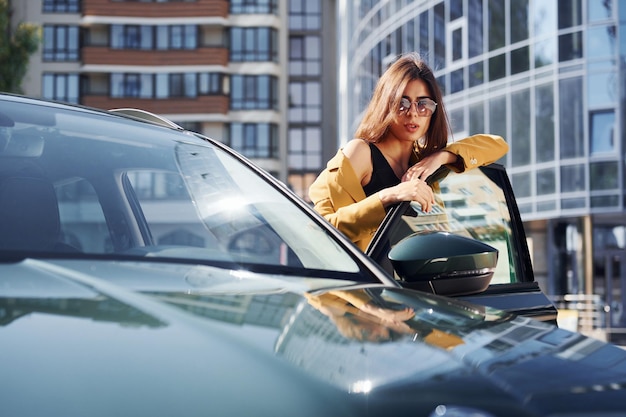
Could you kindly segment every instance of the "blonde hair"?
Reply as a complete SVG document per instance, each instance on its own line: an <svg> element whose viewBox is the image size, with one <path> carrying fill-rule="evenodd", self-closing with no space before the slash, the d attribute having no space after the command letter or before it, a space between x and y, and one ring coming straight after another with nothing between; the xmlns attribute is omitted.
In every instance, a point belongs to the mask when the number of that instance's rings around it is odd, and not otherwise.
<svg viewBox="0 0 626 417"><path fill-rule="evenodd" d="M421 158L445 147L450 131L448 117L443 103L442 94L432 71L418 53L408 53L398 57L381 76L375 87L372 98L365 111L362 119L355 133L355 137L371 142L379 142L384 140L392 122L396 121L399 116L398 107L404 91L409 82L418 79L425 82L432 99L438 103L437 108L431 117L430 124L425 136L425 145L421 150Z"/></svg>

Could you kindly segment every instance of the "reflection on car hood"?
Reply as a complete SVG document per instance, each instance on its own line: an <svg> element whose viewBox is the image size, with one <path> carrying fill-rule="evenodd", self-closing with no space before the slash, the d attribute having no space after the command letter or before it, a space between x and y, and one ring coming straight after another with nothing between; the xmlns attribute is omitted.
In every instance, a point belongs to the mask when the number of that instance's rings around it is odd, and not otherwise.
<svg viewBox="0 0 626 417"><path fill-rule="evenodd" d="M169 265L27 260L19 263L0 265L0 339L2 343L0 397L0 415L152 415L219 415L428 415L439 405L465 406L503 416L589 415L594 410L626 412L626 352L616 347L525 318L512 317L497 311L397 288L335 288L330 291L309 291L329 285L312 280L230 274L230 278L218 275L218 270ZM413 308L415 316L401 323L382 322L354 308L354 299L367 299L384 309ZM210 279L222 282L211 290Z"/></svg>

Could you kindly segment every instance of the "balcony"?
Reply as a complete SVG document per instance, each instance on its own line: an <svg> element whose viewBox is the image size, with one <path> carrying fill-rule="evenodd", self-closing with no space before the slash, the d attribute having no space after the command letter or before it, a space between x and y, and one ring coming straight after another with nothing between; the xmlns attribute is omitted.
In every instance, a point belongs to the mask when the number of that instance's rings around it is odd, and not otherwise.
<svg viewBox="0 0 626 417"><path fill-rule="evenodd" d="M126 2L107 0L83 0L83 16L127 17L154 18L215 17L227 18L229 10L229 2L226 0L206 0L167 2Z"/></svg>
<svg viewBox="0 0 626 417"><path fill-rule="evenodd" d="M125 65L132 66L199 65L207 66L211 65L227 67L228 63L229 55L228 49L223 47L203 47L192 50L148 50L112 49L106 46L88 46L81 49L83 65Z"/></svg>
<svg viewBox="0 0 626 417"><path fill-rule="evenodd" d="M199 96L195 98L172 97L167 99L139 98L126 97L122 98L117 98L101 95L82 95L81 104L88 106L102 109L125 108L135 108L145 110L159 115L170 114L227 114L229 107L229 99L225 96Z"/></svg>

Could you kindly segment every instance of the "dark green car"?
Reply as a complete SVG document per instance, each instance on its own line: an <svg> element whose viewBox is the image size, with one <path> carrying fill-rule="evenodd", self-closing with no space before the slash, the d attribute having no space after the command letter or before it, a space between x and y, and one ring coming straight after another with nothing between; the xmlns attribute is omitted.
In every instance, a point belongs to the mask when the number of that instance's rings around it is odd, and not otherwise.
<svg viewBox="0 0 626 417"><path fill-rule="evenodd" d="M421 214L401 211L412 233L395 234L392 216L380 232L391 236L386 263L362 252L281 183L223 144L137 110L104 111L0 94L0 417L52 416L75 417L109 416L262 416L595 417L626 415L626 352L619 347L561 329L535 313L544 307L525 310L514 304L494 309L492 291L524 287L535 293L532 277L523 271L528 254L513 243L520 238L519 219L467 228L467 234L450 221L469 211L445 211L449 226L419 231ZM429 293L446 287L446 282L456 283L447 289L466 300ZM452 175L438 183L443 191ZM510 209L500 206L500 216ZM483 304L467 302L472 297Z"/></svg>

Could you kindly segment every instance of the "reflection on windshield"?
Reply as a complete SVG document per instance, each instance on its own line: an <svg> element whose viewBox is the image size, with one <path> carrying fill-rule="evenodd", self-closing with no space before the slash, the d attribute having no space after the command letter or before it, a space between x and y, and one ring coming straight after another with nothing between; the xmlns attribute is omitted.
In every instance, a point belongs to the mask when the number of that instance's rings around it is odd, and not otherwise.
<svg viewBox="0 0 626 417"><path fill-rule="evenodd" d="M22 256L47 256L80 257L84 255L145 256L228 264L274 266L293 270L335 271L344 274L360 273L358 265L315 219L278 190L271 182L223 149L194 134L161 128L98 112L84 112L59 106L41 108L19 103L0 103L0 118L0 200L8 203L0 206L0 249L5 252L19 251Z"/></svg>
<svg viewBox="0 0 626 417"><path fill-rule="evenodd" d="M176 147L176 157L189 199L181 202L189 206L186 216L180 217L181 212L177 212L179 227L186 227L200 237L198 245L221 253L223 257L236 262L241 262L349 272L357 272L358 268L347 253L338 247L321 228L272 187L237 161L211 147L202 147L180 142Z"/></svg>

